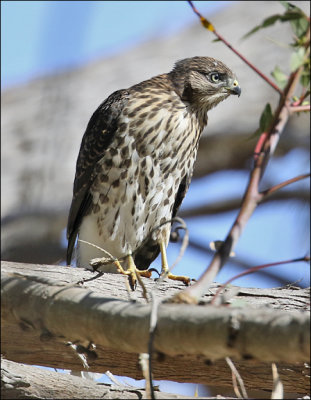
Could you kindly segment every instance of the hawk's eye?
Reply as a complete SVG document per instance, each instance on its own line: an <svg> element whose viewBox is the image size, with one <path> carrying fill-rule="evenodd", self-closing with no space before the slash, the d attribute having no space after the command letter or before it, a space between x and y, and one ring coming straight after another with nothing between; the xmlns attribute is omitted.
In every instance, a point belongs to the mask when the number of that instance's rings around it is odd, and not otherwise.
<svg viewBox="0 0 311 400"><path fill-rule="evenodd" d="M210 74L210 78L212 82L217 83L220 81L220 75L218 73L214 72Z"/></svg>

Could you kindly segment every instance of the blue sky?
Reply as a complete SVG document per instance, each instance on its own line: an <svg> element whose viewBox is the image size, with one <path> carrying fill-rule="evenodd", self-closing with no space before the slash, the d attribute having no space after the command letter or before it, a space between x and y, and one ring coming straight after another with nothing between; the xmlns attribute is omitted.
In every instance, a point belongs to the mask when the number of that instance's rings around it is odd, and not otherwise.
<svg viewBox="0 0 311 400"><path fill-rule="evenodd" d="M2 71L1 76L3 89L40 75L84 64L92 60L114 54L149 39L174 33L196 19L186 1L1 1L1 43ZM227 2L205 1L200 3L200 11L205 12L210 12L225 6Z"/></svg>
<svg viewBox="0 0 311 400"><path fill-rule="evenodd" d="M150 39L171 34L198 21L186 1L27 1L1 1L1 46L2 66L1 75L2 89L23 83L39 75L44 75L85 64L91 61L118 53ZM249 222L239 242L236 250L237 256L248 260L252 266L271 261L272 262L304 255L309 249L309 232L306 225L305 231L296 231L301 224L295 223L307 215L299 202L293 202L289 205L280 202L279 206L271 205L261 205ZM193 182L183 205L184 208L193 206L199 202L209 202L230 197L234 194L242 196L249 174L243 171L217 173ZM205 245L210 241L224 238L234 219L236 211L219 216L210 216L188 220L188 226L191 232L192 238ZM269 176L277 183L309 170L309 158L306 152L296 150L283 158L271 161L268 168ZM186 274L191 264L191 277L199 278L211 257L189 249L174 272L180 274ZM307 285L309 281L309 268L305 263L277 267L272 270L279 271L290 280L302 279L302 284ZM254 275L235 281L238 285L263 287L267 285L274 286L272 281ZM226 6L229 2L201 1L195 3L207 18L211 12ZM228 263L216 280L223 281L239 270ZM177 246L170 245L169 258L172 263L177 253ZM291 186L292 190L300 186L306 187L309 183L305 181Z"/></svg>

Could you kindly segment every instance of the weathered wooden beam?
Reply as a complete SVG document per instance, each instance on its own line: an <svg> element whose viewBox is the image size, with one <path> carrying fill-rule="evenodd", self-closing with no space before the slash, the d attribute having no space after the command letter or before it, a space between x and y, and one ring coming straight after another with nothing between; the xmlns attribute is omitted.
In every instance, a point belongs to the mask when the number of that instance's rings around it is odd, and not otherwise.
<svg viewBox="0 0 311 400"><path fill-rule="evenodd" d="M2 262L2 278L4 282L2 296L2 349L6 358L20 362L77 370L84 369L77 354L66 342L78 341L84 345L91 341L96 344L95 354L87 352L90 371L101 372L108 370L117 375L126 375L138 379L142 378L138 362L138 353L148 351L150 307L142 297L141 290L128 294L123 276L106 274L101 278L87 282L81 287L71 285L83 278L95 277L93 273L79 269L56 266L30 265ZM304 374L305 367L302 362L309 359L309 332L307 307L308 290L286 289L242 289L231 300L243 298L246 306L239 308L229 306L213 307L204 305L198 306L163 304L159 307L157 332L154 343L153 375L155 379L161 379L231 386L231 372L223 360L210 362L227 356L233 357L245 383L251 387L271 389L272 383L270 361L279 361L280 374L286 390L301 393L307 393L308 380ZM182 283L164 282L158 285L154 280L143 279L148 292L153 290L157 297L167 298L183 288ZM129 296L133 296L133 301L129 301ZM292 310L284 312L281 308Z"/></svg>

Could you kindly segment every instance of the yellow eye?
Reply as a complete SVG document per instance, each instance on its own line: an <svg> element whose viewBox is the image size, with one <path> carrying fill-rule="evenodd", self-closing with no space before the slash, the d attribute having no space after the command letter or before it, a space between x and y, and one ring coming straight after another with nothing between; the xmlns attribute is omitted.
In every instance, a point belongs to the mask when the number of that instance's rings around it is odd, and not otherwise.
<svg viewBox="0 0 311 400"><path fill-rule="evenodd" d="M215 83L218 83L220 80L220 75L217 73L211 73L210 76L211 81Z"/></svg>

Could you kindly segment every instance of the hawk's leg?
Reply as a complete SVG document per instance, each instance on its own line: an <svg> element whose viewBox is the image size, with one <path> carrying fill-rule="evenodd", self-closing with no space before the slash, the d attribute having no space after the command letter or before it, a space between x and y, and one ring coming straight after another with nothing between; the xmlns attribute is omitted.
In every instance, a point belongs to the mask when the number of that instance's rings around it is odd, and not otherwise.
<svg viewBox="0 0 311 400"><path fill-rule="evenodd" d="M169 270L168 261L167 263L166 248L165 243L163 239L160 239L159 241L161 256L161 264L162 262L161 271L161 277L166 277L173 280L183 281L187 286L190 282L190 278L185 276L179 276L172 274Z"/></svg>
<svg viewBox="0 0 311 400"><path fill-rule="evenodd" d="M127 256L128 268L129 269L125 270L121 267L123 271L123 272L120 273L124 274L129 275L130 279L130 284L133 290L136 286L137 280L137 275L150 278L152 273L151 271L147 270L138 270L134 262L132 255L131 254ZM118 271L120 272L119 268Z"/></svg>

